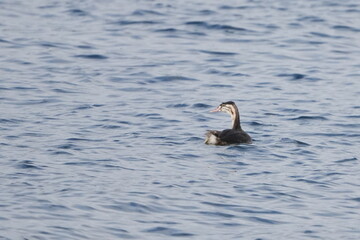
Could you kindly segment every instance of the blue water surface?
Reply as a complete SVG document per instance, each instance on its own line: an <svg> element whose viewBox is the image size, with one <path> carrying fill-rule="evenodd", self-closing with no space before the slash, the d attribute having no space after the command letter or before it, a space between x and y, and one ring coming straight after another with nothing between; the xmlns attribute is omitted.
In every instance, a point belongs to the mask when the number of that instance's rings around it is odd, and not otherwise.
<svg viewBox="0 0 360 240"><path fill-rule="evenodd" d="M360 239L360 2L356 0L282 1L250 0L210 1L108 0L103 1L5 0L0 3L0 239L193 239L200 240L237 239ZM230 127L230 117L221 113L210 113L220 102L234 100L240 109L242 126L254 139L254 144L219 147L204 145L204 132L209 129L221 130Z"/></svg>

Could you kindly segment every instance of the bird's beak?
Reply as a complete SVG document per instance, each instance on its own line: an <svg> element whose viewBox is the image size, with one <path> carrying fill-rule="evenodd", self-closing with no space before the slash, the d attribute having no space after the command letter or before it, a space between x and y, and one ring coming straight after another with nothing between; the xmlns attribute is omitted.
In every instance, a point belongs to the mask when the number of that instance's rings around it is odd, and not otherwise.
<svg viewBox="0 0 360 240"><path fill-rule="evenodd" d="M219 105L216 109L209 111L212 112L217 112L221 111L221 107Z"/></svg>

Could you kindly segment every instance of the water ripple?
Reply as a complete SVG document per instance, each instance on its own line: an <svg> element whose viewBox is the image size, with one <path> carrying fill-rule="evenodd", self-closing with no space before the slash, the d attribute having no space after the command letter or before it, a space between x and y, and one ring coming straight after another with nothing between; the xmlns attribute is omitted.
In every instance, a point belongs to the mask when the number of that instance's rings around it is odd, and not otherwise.
<svg viewBox="0 0 360 240"><path fill-rule="evenodd" d="M68 11L68 12L70 15L82 17L90 15L85 11L80 9L71 9L69 10Z"/></svg>
<svg viewBox="0 0 360 240"><path fill-rule="evenodd" d="M231 25L221 24L209 24L208 22L200 21L189 21L185 23L187 25L199 27L204 28L210 30L219 30L224 31L228 33L244 32L253 33L254 31L245 28L232 26Z"/></svg>
<svg viewBox="0 0 360 240"><path fill-rule="evenodd" d="M265 218L255 217L248 217L247 219L254 222L269 224L282 224L285 222L282 222L278 221Z"/></svg>
<svg viewBox="0 0 360 240"><path fill-rule="evenodd" d="M155 78L147 81L150 83L156 83L169 82L186 81L196 81L196 79L182 76L160 76Z"/></svg>
<svg viewBox="0 0 360 240"><path fill-rule="evenodd" d="M194 234L183 232L179 230L173 228L161 227L155 227L153 228L152 228L145 230L145 232L150 233L156 233L168 236L181 237L189 237L194 236Z"/></svg>
<svg viewBox="0 0 360 240"><path fill-rule="evenodd" d="M132 14L132 15L139 16L146 16L150 15L148 16L154 15L158 16L162 16L165 14L158 12L160 11L150 10L140 9L142 10L135 10Z"/></svg>
<svg viewBox="0 0 360 240"><path fill-rule="evenodd" d="M336 25L332 27L334 28L332 29L346 31L356 32L360 32L360 28L356 28L348 26L340 25Z"/></svg>
<svg viewBox="0 0 360 240"><path fill-rule="evenodd" d="M42 168L38 166L35 165L33 161L27 160L23 161L21 161L21 162L17 164L17 167L21 169L28 169L41 170Z"/></svg>
<svg viewBox="0 0 360 240"><path fill-rule="evenodd" d="M227 56L232 56L237 55L237 53L231 52L227 52L213 51L209 51L201 50L200 52L212 55L216 55Z"/></svg>
<svg viewBox="0 0 360 240"><path fill-rule="evenodd" d="M343 159L335 161L337 163L344 163L353 162L359 160L355 157L351 158L345 159Z"/></svg>
<svg viewBox="0 0 360 240"><path fill-rule="evenodd" d="M88 59L99 60L103 60L108 58L109 57L99 54L79 54L81 55L76 55L73 57L80 58Z"/></svg>
<svg viewBox="0 0 360 240"><path fill-rule="evenodd" d="M244 1L240 2L198 1L116 1L17 1L5 0L0 3L1 44L0 67L0 124L1 214L0 239L262 239L266 238L281 239L359 239L359 147L360 142L359 67L359 27L356 21L359 17L360 5L354 1L280 1ZM231 126L231 117L224 113L210 113L219 103L234 100L241 114L241 126L255 139L251 145L213 146L204 145L204 135L207 129L225 129Z"/></svg>
<svg viewBox="0 0 360 240"><path fill-rule="evenodd" d="M299 116L299 117L288 119L291 120L329 120L326 117L322 116Z"/></svg>
<svg viewBox="0 0 360 240"><path fill-rule="evenodd" d="M161 24L161 22L160 21L146 20L137 20L139 21L133 20L135 21L127 20L122 20L117 22L114 24L123 25L146 25Z"/></svg>

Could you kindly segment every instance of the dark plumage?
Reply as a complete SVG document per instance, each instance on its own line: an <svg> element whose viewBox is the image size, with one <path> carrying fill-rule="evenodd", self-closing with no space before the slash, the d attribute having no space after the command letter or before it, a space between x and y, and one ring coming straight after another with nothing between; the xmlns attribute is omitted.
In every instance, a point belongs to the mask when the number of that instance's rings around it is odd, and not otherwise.
<svg viewBox="0 0 360 240"><path fill-rule="evenodd" d="M252 139L246 132L242 130L240 123L240 118L238 109L235 103L231 101L225 102L219 105L216 109L210 112L220 112L218 111L226 112L230 114L232 119L232 129L228 129L221 131L211 130L207 131L206 136L205 143L213 145L223 145L238 144L243 143L248 144L252 143Z"/></svg>

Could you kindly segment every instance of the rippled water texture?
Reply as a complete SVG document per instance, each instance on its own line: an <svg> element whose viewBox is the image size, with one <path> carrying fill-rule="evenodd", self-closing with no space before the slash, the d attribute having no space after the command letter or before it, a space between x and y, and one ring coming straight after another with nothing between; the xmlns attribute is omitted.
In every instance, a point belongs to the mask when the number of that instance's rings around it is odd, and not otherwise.
<svg viewBox="0 0 360 240"><path fill-rule="evenodd" d="M205 1L144 1L87 0L83 1L0 0L0 182L0 239L208 239L360 239L360 27L360 2L355 0L285 1L281 0ZM230 127L230 118L225 114L208 112L220 103L229 100L235 101L240 109L242 126L254 139L254 144L222 147L204 145L204 132L209 129L221 130Z"/></svg>

